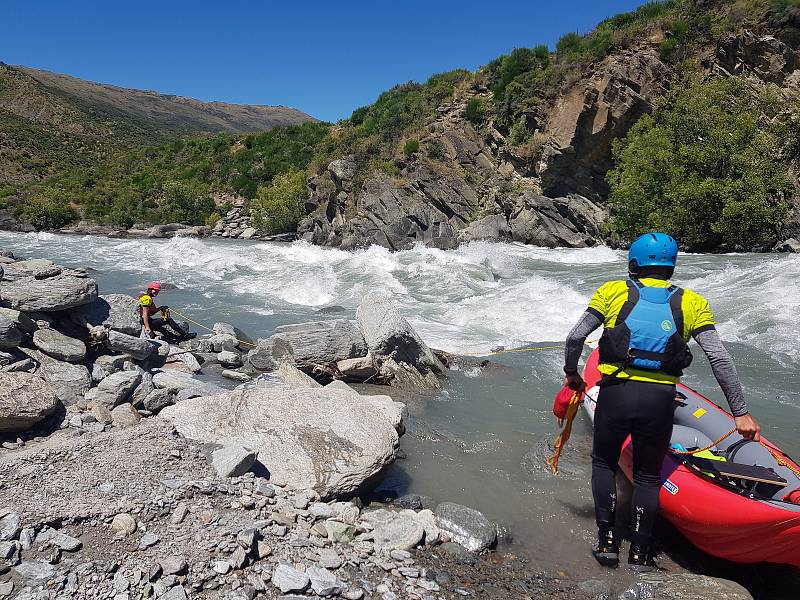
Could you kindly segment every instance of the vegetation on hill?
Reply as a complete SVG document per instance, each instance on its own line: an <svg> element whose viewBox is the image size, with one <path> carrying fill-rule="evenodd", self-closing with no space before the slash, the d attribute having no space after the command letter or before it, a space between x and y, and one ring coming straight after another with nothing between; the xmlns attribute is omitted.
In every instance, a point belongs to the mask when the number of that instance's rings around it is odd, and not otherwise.
<svg viewBox="0 0 800 600"><path fill-rule="evenodd" d="M677 76L670 92L615 148L616 167L608 175L614 219L609 227L616 236L629 237L645 228L659 227L682 232L682 238L695 247L715 247L719 244L755 245L767 241L787 208L782 199L789 187L780 136L786 124L773 97L736 79L720 82L702 81L697 75L697 55L723 36L744 27L779 32L784 40L800 42L800 0L666 0L647 2L635 10L606 19L586 35L566 33L552 51L546 47L517 48L474 73L462 69L436 75L425 82L399 84L336 125L309 123L255 135L224 134L169 143L146 147L110 148L96 136L82 137L58 131L36 138L36 127L0 109L0 136L12 131L25 150L0 153L0 166L12 155L17 173L37 172L35 178L47 178L43 184L0 187L0 196L14 192L18 209L38 224L49 226L82 217L119 225L183 220L192 223L213 222L218 211L208 199L212 192L234 192L252 200L253 221L268 232L291 231L302 216L305 177L324 171L330 161L350 153L355 156L360 180L374 167L396 175L405 162L422 155L435 159L445 154L441 142L424 139L439 107L470 89L492 92L468 100L464 117L483 133L491 123L514 148L527 148L531 157L542 147L534 132L563 85L587 75L607 55L647 43L656 46L661 59L674 65ZM725 160L714 159L713 150L727 152ZM90 120L82 125L91 128L97 123Z"/></svg>
<svg viewBox="0 0 800 600"><path fill-rule="evenodd" d="M739 77L707 81L692 77L676 86L656 105L652 114L641 117L625 140L614 144L617 167L607 174L611 189L610 201L614 212L611 228L621 238L628 239L654 228L674 234L688 247L695 249L712 249L721 246L750 248L775 241L776 225L788 210L784 198L792 189L785 164L779 159L787 138L786 101L772 90Z"/></svg>

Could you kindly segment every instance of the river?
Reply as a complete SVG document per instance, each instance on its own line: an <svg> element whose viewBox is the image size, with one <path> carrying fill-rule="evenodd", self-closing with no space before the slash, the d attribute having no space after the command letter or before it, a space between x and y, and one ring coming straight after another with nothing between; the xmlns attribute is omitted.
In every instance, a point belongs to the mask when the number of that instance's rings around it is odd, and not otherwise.
<svg viewBox="0 0 800 600"><path fill-rule="evenodd" d="M0 247L28 257L48 258L65 265L90 267L103 292L138 293L151 278L175 285L159 298L203 323L227 321L256 337L265 337L278 325L321 318L320 308L337 305L352 316L364 292L379 288L393 293L405 316L430 346L456 353L482 354L499 345L510 347L563 340L597 286L608 279L625 277L625 254L605 247L582 249L545 249L513 244L475 242L450 252L421 247L395 253L376 247L350 253L301 243L279 244L177 238L166 240L131 240L0 232ZM408 399L408 432L402 443L406 457L391 470L383 487L462 502L485 511L491 518L510 524L519 548L539 569L563 569L569 576L590 577L600 572L585 553L594 536L588 464L590 427L582 415L563 463L563 473L556 477L542 469L541 457L556 431L550 403L561 382L562 351L545 349L527 353L495 355L489 368L469 367L452 372L443 390L429 397ZM709 298L721 333L738 366L752 412L762 423L766 436L793 455L800 455L797 424L800 419L800 357L795 349L800 322L800 256L731 254L727 255L680 255L677 282ZM667 530L669 555L677 562L713 573L726 568L699 556ZM685 382L724 404L705 360L698 356Z"/></svg>

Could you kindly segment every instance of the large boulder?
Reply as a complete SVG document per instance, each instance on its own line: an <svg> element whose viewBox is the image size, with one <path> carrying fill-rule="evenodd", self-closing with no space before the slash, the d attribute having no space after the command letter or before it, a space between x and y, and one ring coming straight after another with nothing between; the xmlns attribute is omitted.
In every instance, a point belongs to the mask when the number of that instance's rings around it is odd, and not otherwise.
<svg viewBox="0 0 800 600"><path fill-rule="evenodd" d="M83 397L89 390L92 384L92 378L88 369L83 364L75 364L55 359L40 351L24 348L20 349L39 364L36 373L56 388L59 398L65 404L71 404Z"/></svg>
<svg viewBox="0 0 800 600"><path fill-rule="evenodd" d="M22 340L22 333L18 327L16 321L8 315L0 313L0 348L13 348L19 346Z"/></svg>
<svg viewBox="0 0 800 600"><path fill-rule="evenodd" d="M4 373L0 372L0 433L12 433L26 430L53 413L58 405L58 398L55 388L40 377L24 372Z"/></svg>
<svg viewBox="0 0 800 600"><path fill-rule="evenodd" d="M505 214L489 215L471 223L465 228L459 231L458 238L460 242L466 242L482 240L494 240L492 241L506 240L510 239L511 231Z"/></svg>
<svg viewBox="0 0 800 600"><path fill-rule="evenodd" d="M113 330L108 330L107 345L110 350L131 355L135 360L145 360L155 352L159 345L157 342L143 338L136 337Z"/></svg>
<svg viewBox="0 0 800 600"><path fill-rule="evenodd" d="M140 383L142 379L142 374L138 371L120 371L109 375L100 382L95 391L94 401L110 409L115 407L129 398Z"/></svg>
<svg viewBox="0 0 800 600"><path fill-rule="evenodd" d="M296 390L286 386L242 390L187 400L161 410L161 416L171 421L179 433L188 438L202 442L244 446L258 452L258 459L276 480L286 481L291 487L316 490L322 498L351 495L373 482L380 472L394 460L400 437L389 418L370 403L356 401L352 394L345 391L305 388Z"/></svg>
<svg viewBox="0 0 800 600"><path fill-rule="evenodd" d="M33 337L34 345L42 351L55 359L71 362L77 362L83 360L86 354L86 345L80 340L67 336L52 328L42 328L34 332Z"/></svg>
<svg viewBox="0 0 800 600"><path fill-rule="evenodd" d="M22 331L26 333L34 333L38 327L35 321L27 314L13 309L5 308L0 308L0 315L14 322L15 325Z"/></svg>
<svg viewBox="0 0 800 600"><path fill-rule="evenodd" d="M283 342L281 346L286 356L292 359L300 369L309 370L315 366L336 362L343 359L362 357L367 354L367 346L363 336L353 321L343 319L327 320L280 326L276 328L272 337L273 343L272 347L276 348L275 341L279 340Z"/></svg>
<svg viewBox="0 0 800 600"><path fill-rule="evenodd" d="M22 277L10 284L3 282L0 286L0 299L11 308L28 312L55 312L87 304L95 300L98 294L96 282L80 271L59 271L56 275L39 278L39 275Z"/></svg>
<svg viewBox="0 0 800 600"><path fill-rule="evenodd" d="M362 301L357 310L356 318L371 355L383 359L391 359L398 363L405 363L424 373L440 374L445 372L444 367L401 314L391 297L379 292L369 292Z"/></svg>
<svg viewBox="0 0 800 600"><path fill-rule="evenodd" d="M93 326L104 325L112 329L131 336L139 336L142 328L140 318L138 301L134 298L123 294L106 294L97 298L92 302L70 312L70 317L73 322L79 325L89 327Z"/></svg>

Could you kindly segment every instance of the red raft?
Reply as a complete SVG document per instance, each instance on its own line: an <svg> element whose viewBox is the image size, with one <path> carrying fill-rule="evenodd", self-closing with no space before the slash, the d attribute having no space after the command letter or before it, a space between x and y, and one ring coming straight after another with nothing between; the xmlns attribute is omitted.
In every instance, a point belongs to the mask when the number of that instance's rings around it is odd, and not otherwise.
<svg viewBox="0 0 800 600"><path fill-rule="evenodd" d="M746 440L736 433L712 445L734 427L733 417L708 399L685 386L679 384L672 439L673 449L693 450L711 446L710 452L701 452L697 456L668 453L662 468L661 514L698 548L712 555L740 563L773 562L800 566L800 466L774 445L762 438L762 443ZM583 406L593 420L598 390L597 384L601 376L597 369L598 353L594 351L586 365L584 376L588 391ZM626 477L632 481L632 446L629 438L624 444L619 464Z"/></svg>

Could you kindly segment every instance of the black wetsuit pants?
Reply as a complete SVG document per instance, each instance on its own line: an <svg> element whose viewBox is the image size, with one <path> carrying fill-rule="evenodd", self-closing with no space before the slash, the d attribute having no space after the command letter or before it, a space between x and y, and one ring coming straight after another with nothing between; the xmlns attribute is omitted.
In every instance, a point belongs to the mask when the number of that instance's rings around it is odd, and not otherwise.
<svg viewBox="0 0 800 600"><path fill-rule="evenodd" d="M172 317L166 319L155 317L151 317L150 320L151 329L154 331L158 331L166 336L170 339L179 339L187 333Z"/></svg>
<svg viewBox="0 0 800 600"><path fill-rule="evenodd" d="M617 498L615 476L622 446L628 435L632 437L634 485L631 507L631 542L641 548L648 548L651 543L652 531L659 507L660 473L671 435L675 408L675 386L617 379L601 385L595 411L592 462L592 485L597 523L601 527L614 525Z"/></svg>

